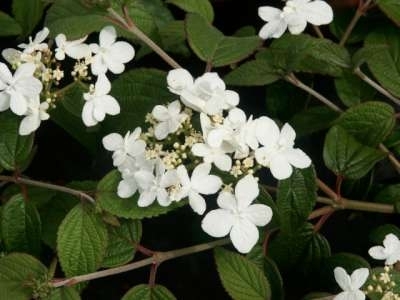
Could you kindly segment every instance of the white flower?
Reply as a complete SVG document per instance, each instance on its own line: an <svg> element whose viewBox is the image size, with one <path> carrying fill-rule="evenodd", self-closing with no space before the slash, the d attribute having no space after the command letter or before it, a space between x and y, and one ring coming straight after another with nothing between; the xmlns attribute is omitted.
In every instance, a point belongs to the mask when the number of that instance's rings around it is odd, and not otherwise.
<svg viewBox="0 0 400 300"><path fill-rule="evenodd" d="M340 287L344 291L337 295L332 299L337 300L364 300L365 296L364 292L360 290L366 281L369 275L369 271L367 268L363 268L357 269L349 276L345 270L341 267L336 267L334 270L334 276L336 281Z"/></svg>
<svg viewBox="0 0 400 300"><path fill-rule="evenodd" d="M279 38L286 31L287 27L292 34L299 34L305 30L307 22L317 26L327 24L333 21L333 11L329 4L321 0L288 0L283 10L268 6L259 7L258 13L261 19L262 19L268 23L262 27L259 33L259 36L264 39L273 38Z"/></svg>
<svg viewBox="0 0 400 300"><path fill-rule="evenodd" d="M42 51L48 49L48 47L47 43L42 43L47 37L49 33L49 29L45 26L41 31L37 32L34 39L32 41L32 37L29 37L29 44L23 43L18 45L19 48L24 49L23 52L29 54L35 51Z"/></svg>
<svg viewBox="0 0 400 300"><path fill-rule="evenodd" d="M146 144L143 140L139 139L141 134L141 128L137 127L131 134L129 130L124 137L117 133L112 133L104 137L102 141L105 148L109 151L113 151L113 166L118 167L123 166L129 158L135 158L145 153ZM126 166L121 169L119 170L123 171L126 167Z"/></svg>
<svg viewBox="0 0 400 300"><path fill-rule="evenodd" d="M230 156L225 153L232 151L229 145L223 144L219 147L213 147L207 144L201 143L197 143L192 146L192 153L196 156L203 157L205 163L213 163L219 169L223 171L230 171L232 164L232 160Z"/></svg>
<svg viewBox="0 0 400 300"><path fill-rule="evenodd" d="M232 108L238 105L239 101L239 96L235 91L227 90L224 81L219 77L217 73L211 73L209 72L204 74L193 82L193 77L185 70L181 69L176 70L170 71L167 77L167 83L168 81L170 91L179 95L182 102L187 106L198 112L203 112L209 115L221 114L223 110Z"/></svg>
<svg viewBox="0 0 400 300"><path fill-rule="evenodd" d="M385 264L388 265L392 265L396 263L398 261L400 261L400 241L396 235L392 234L387 234L384 239L383 242L383 246L375 246L369 249L369 255L373 258L379 260L385 260Z"/></svg>
<svg viewBox="0 0 400 300"><path fill-rule="evenodd" d="M176 132L182 122L188 116L184 113L181 113L181 106L178 100L171 103L167 107L160 105L155 106L152 111L152 115L159 123L155 125L155 133L154 131L155 136L158 140L162 140L166 138L168 134Z"/></svg>
<svg viewBox="0 0 400 300"><path fill-rule="evenodd" d="M21 62L21 58L22 52L16 49L12 48L7 48L2 51L2 55L5 60L11 65L14 66Z"/></svg>
<svg viewBox="0 0 400 300"><path fill-rule="evenodd" d="M91 55L91 51L89 45L82 43L86 40L87 36L80 39L71 41L67 41L65 34L58 34L55 39L57 47L55 50L55 58L58 60L64 60L66 55L74 59L81 59L87 57Z"/></svg>
<svg viewBox="0 0 400 300"><path fill-rule="evenodd" d="M125 68L124 64L130 61L134 58L135 52L133 47L129 43L122 41L116 42L117 35L114 26L105 26L101 31L99 37L99 44L94 44L94 43L90 45L91 51L96 55L92 58L91 67L92 73L96 75L103 74L107 72L107 70L115 74L119 74L123 72Z"/></svg>
<svg viewBox="0 0 400 300"><path fill-rule="evenodd" d="M268 206L261 204L250 204L256 199L259 194L259 190L257 181L252 175L248 175L238 181L235 190L235 195L229 192L221 192L216 202L220 208L209 212L202 221L202 228L205 232L214 237L223 237L229 234L235 248L242 253L248 253L258 241L259 233L256 226L264 226L269 223L272 217L272 211Z"/></svg>
<svg viewBox="0 0 400 300"><path fill-rule="evenodd" d="M177 175L178 175L181 187L179 193L178 191L177 199L189 198L189 204L194 211L200 215L204 213L206 209L206 203L204 198L200 194L206 195L210 195L216 193L220 189L222 184L222 180L218 176L214 175L210 175L211 165L207 163L199 164L193 171L190 179L186 168L184 165L180 165L177 169Z"/></svg>
<svg viewBox="0 0 400 300"><path fill-rule="evenodd" d="M120 113L120 108L119 104L115 98L108 94L111 89L111 84L105 75L102 74L98 76L95 86L88 93L84 93L83 97L86 101L84 105L82 113L82 117L83 121L86 126L93 126L100 122L104 120L106 114L112 115L116 115Z"/></svg>
<svg viewBox="0 0 400 300"><path fill-rule="evenodd" d="M171 204L172 200L168 195L167 188L176 185L178 182L178 178L176 170L170 170L166 171L164 165L161 160L158 160L156 164L155 171L155 175L151 172L147 170L142 170L135 173L135 178L138 185L140 189L140 194L138 202L138 207L146 207L150 205L157 199L157 202L162 206L167 206Z"/></svg>
<svg viewBox="0 0 400 300"><path fill-rule="evenodd" d="M267 117L262 117L256 120L256 135L260 143L264 146L259 148L255 151L255 157L257 162L262 165L270 168L272 175L279 180L285 179L291 176L293 170L292 166L299 168L308 168L311 164L311 160L303 151L297 148L293 148L296 134L292 127L288 124L284 125L281 131L273 120Z"/></svg>
<svg viewBox="0 0 400 300"><path fill-rule="evenodd" d="M35 71L35 65L31 63L27 63L20 65L13 75L4 63L0 63L0 111L7 110L9 107L16 115L25 115L28 109L28 100L37 97L40 93L42 89L42 83L36 78L33 75Z"/></svg>
<svg viewBox="0 0 400 300"><path fill-rule="evenodd" d="M19 131L19 135L28 135L38 129L40 125L41 121L49 119L50 115L46 112L49 107L49 103L45 102L40 103L40 97L38 96L33 98L29 99L28 104L28 109L26 115L22 120L20 124Z"/></svg>

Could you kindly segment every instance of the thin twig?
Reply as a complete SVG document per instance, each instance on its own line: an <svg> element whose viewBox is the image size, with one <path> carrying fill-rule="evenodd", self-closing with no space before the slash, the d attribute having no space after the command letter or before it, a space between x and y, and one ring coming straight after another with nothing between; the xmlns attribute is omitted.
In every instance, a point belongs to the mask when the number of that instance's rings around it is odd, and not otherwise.
<svg viewBox="0 0 400 300"><path fill-rule="evenodd" d="M313 24L313 28L318 37L323 39L324 37L323 33L322 32L318 26L314 25Z"/></svg>
<svg viewBox="0 0 400 300"><path fill-rule="evenodd" d="M336 209L331 206L324 206L322 207L317 209L311 212L311 213L308 218L308 220L312 220L327 214L331 212L336 211L334 210Z"/></svg>
<svg viewBox="0 0 400 300"><path fill-rule="evenodd" d="M69 194L73 195L81 199L87 200L88 202L95 203L95 199L93 198L89 195L82 191L77 190L63 186L47 183L20 177L16 177L10 176L0 175L0 181L7 182L12 182L17 184L21 184L39 187L46 189L58 191Z"/></svg>
<svg viewBox="0 0 400 300"><path fill-rule="evenodd" d="M51 284L52 287L70 286L78 283L100 278L106 277L134 270L145 266L154 264L155 263L160 264L165 261L175 258L212 249L216 247L226 245L230 243L230 239L222 239L207 243L197 245L180 249L173 250L165 252L156 252L152 257L148 258L132 263L122 266L100 271L83 275L73 277L66 279L58 280L54 280Z"/></svg>
<svg viewBox="0 0 400 300"><path fill-rule="evenodd" d="M394 155L385 145L381 144L379 146L380 150L382 150L388 157L388 158L399 174L400 172L400 163Z"/></svg>

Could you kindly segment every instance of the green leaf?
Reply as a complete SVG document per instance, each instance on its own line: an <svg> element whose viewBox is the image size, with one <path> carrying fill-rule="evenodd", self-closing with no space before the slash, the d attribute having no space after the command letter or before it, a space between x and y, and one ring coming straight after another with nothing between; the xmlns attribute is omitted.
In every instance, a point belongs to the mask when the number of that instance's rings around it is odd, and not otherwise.
<svg viewBox="0 0 400 300"><path fill-rule="evenodd" d="M282 68L287 72L306 72L338 76L342 75L343 69L350 67L351 63L350 56L346 49L338 45L327 39L315 38L305 34L296 35L286 34L280 38L273 41L269 49L262 54L258 55L257 58L261 58L264 55L271 55L267 53L270 51L277 53L282 59L276 66L277 69Z"/></svg>
<svg viewBox="0 0 400 300"><path fill-rule="evenodd" d="M42 300L80 300L81 298L79 294L74 287L62 287L56 289L47 297Z"/></svg>
<svg viewBox="0 0 400 300"><path fill-rule="evenodd" d="M339 116L339 113L325 106L314 106L316 107L311 107L306 110L300 112L293 116L289 123L292 125L296 132L297 136L303 136L307 135L329 128L333 123Z"/></svg>
<svg viewBox="0 0 400 300"><path fill-rule="evenodd" d="M346 111L337 119L336 124L340 125L345 130L363 144L374 147L381 143L392 131L396 122L393 107L383 102L374 102L370 101L350 108Z"/></svg>
<svg viewBox="0 0 400 300"><path fill-rule="evenodd" d="M109 241L107 249L106 254L103 261L102 266L106 268L114 267L125 264L133 259L136 251L136 246L140 241L142 234L142 226L140 220L122 220L119 227L109 226Z"/></svg>
<svg viewBox="0 0 400 300"><path fill-rule="evenodd" d="M1 221L1 232L5 248L9 252L17 251L26 252L38 256L41 248L41 223L39 215L35 207L29 202L25 202L22 195L18 194L11 198L3 207Z"/></svg>
<svg viewBox="0 0 400 300"><path fill-rule="evenodd" d="M384 224L372 230L369 236L369 240L373 243L377 245L381 245L386 235L391 233L395 235L400 238L400 228L395 225L391 224Z"/></svg>
<svg viewBox="0 0 400 300"><path fill-rule="evenodd" d="M258 36L244 37L228 37L211 25L201 16L196 14L188 14L186 21L186 30L189 44L192 49L200 59L215 67L220 67L236 63L250 56L261 45L261 41Z"/></svg>
<svg viewBox="0 0 400 300"><path fill-rule="evenodd" d="M184 21L172 21L163 26L159 28L159 32L164 50L168 52L177 54L185 57L189 57L191 53L186 43L186 35Z"/></svg>
<svg viewBox="0 0 400 300"><path fill-rule="evenodd" d="M22 29L20 25L16 22L17 21L5 13L1 11L0 12L0 28L1 28L0 32L0 36L9 36L20 35L22 31Z"/></svg>
<svg viewBox="0 0 400 300"><path fill-rule="evenodd" d="M12 11L15 18L17 22L21 25L22 29L23 36L29 35L33 30L41 19L42 17L45 6L42 0L28 0L30 1L22 0L12 0Z"/></svg>
<svg viewBox="0 0 400 300"><path fill-rule="evenodd" d="M164 286L158 285L151 287L150 286L145 284L141 284L136 286L132 288L125 294L121 300L176 300L175 296L166 288Z"/></svg>
<svg viewBox="0 0 400 300"><path fill-rule="evenodd" d="M349 179L358 179L364 176L372 169L376 162L384 158L385 154L373 148L360 144L349 134L345 130L339 126L335 126L331 128L326 136L323 151L323 158L327 167L336 174Z"/></svg>
<svg viewBox="0 0 400 300"><path fill-rule="evenodd" d="M168 3L175 5L185 11L189 13L196 13L201 16L211 24L214 18L214 13L213 8L209 0L167 0L167 4Z"/></svg>
<svg viewBox="0 0 400 300"><path fill-rule="evenodd" d="M24 136L20 136L18 133L20 121L19 117L8 111L0 114L0 164L4 169L9 170L15 170L22 171L27 165L30 161L32 153L33 139L33 135Z"/></svg>
<svg viewBox="0 0 400 300"><path fill-rule="evenodd" d="M236 300L252 300L261 299L259 300L271 299L271 289L266 277L260 269L254 264L251 261L240 255L221 248L215 248L214 253L218 272L223 285L225 289L232 298Z"/></svg>
<svg viewBox="0 0 400 300"><path fill-rule="evenodd" d="M380 0L376 1L376 3L381 10L397 25L400 26L400 2L396 0Z"/></svg>
<svg viewBox="0 0 400 300"><path fill-rule="evenodd" d="M300 265L300 269L306 273L318 271L320 269L321 265L325 259L331 256L331 249L328 240L322 235L318 233L314 233L311 239L307 245L305 249L303 258Z"/></svg>
<svg viewBox="0 0 400 300"><path fill-rule="evenodd" d="M185 201L174 203L167 207L162 207L156 202L147 207L140 207L137 205L138 195L137 193L130 198L124 199L117 196L117 189L118 185L121 180L120 174L116 169L107 174L99 183L97 188L96 197L97 202L101 208L112 214L113 214L119 217L135 219L140 219L154 217L171 211L185 204Z"/></svg>
<svg viewBox="0 0 400 300"><path fill-rule="evenodd" d="M283 300L284 298L283 280L278 268L274 261L270 258L268 257L264 257L263 266L264 273L270 285L271 289L271 299L278 300Z"/></svg>
<svg viewBox="0 0 400 300"><path fill-rule="evenodd" d="M373 99L376 93L375 89L374 89L352 73L348 71L345 71L342 77L335 78L335 85L337 93L340 98L345 105L349 107L359 104L363 101Z"/></svg>
<svg viewBox="0 0 400 300"><path fill-rule="evenodd" d="M400 29L388 26L386 26L370 33L367 37L365 42L366 46L383 46L387 47L379 50L379 55L373 55L367 60L368 66L371 71L380 84L396 96L400 98L400 84L399 86L400 78Z"/></svg>
<svg viewBox="0 0 400 300"><path fill-rule="evenodd" d="M341 39L345 32L350 22L354 16L356 10L346 9L337 9L335 12L335 16L333 20L329 25L329 28L332 34L339 40ZM357 43L363 41L370 30L373 26L377 25L373 18L360 18L355 26L345 44L352 44Z"/></svg>
<svg viewBox="0 0 400 300"><path fill-rule="evenodd" d="M118 116L112 117L108 117L102 123L102 127L104 134L112 132L118 132L124 135L128 130L132 131L135 127L143 125L146 113L151 113L154 106L158 104L163 104L170 100L175 100L174 96L167 90L166 76L165 72L154 69L135 69L135 70L127 72L120 76L112 83L112 95L120 102L121 112Z"/></svg>
<svg viewBox="0 0 400 300"><path fill-rule="evenodd" d="M93 207L86 204L77 204L67 215L62 222L58 231L57 246L57 250L61 266L64 272L67 277L93 272L100 267L106 251L108 242L108 235L106 226L99 215L95 214Z"/></svg>
<svg viewBox="0 0 400 300"><path fill-rule="evenodd" d="M44 280L47 273L47 269L40 261L29 255L21 253L12 253L0 259L0 299L24 300L28 300L32 298L33 291L31 285L33 284L33 280Z"/></svg>
<svg viewBox="0 0 400 300"><path fill-rule="evenodd" d="M310 213L315 205L317 196L316 175L313 167L305 169L294 169L292 175L288 179L279 181L277 196L277 205L280 216L281 230L283 232L293 233L302 225L306 222Z"/></svg>
<svg viewBox="0 0 400 300"><path fill-rule="evenodd" d="M67 111L76 117L81 118L83 107L85 103L83 96L83 94L88 92L89 88L86 84L79 81L76 81L72 83L67 87L61 90L64 92L57 93L58 99L59 100L58 105L62 104Z"/></svg>
<svg viewBox="0 0 400 300"><path fill-rule="evenodd" d="M381 190L379 192L373 199L377 202L383 203L392 204L400 203L400 184L395 184L391 185L386 186Z"/></svg>

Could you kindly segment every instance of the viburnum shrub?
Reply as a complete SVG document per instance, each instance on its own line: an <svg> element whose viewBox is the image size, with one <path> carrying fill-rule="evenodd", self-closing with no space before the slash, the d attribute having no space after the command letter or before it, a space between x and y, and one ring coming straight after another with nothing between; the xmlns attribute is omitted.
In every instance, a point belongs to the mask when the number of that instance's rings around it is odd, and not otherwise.
<svg viewBox="0 0 400 300"><path fill-rule="evenodd" d="M86 291L94 285L99 292L110 287L96 286L96 279L128 272L128 276L149 265L151 275L126 287L110 286L114 289L108 299L158 299L200 299L334 299L339 300L400 299L400 230L397 226L400 196L399 172L400 128L397 123L400 100L400 2L391 0L359 0L358 7L343 9L322 0L290 0L258 6L252 1L241 3L253 10L254 22L227 36L214 26L213 3L208 0L12 0L11 15L0 12L0 36L17 37L14 47L3 49L0 70L0 186L2 204L0 208L0 299L92 299ZM164 261L213 249L214 255L206 263L221 279L210 292L205 272L185 269L187 282L195 283L196 287L163 287L156 276ZM87 166L76 166L66 146L62 152L77 180L72 180L60 171L52 182L31 176L43 166L57 164L52 155L39 155L43 149L61 141L60 128L90 157L93 172L87 172ZM179 283L178 270L170 268L168 277ZM42 132L56 132L51 139L41 138ZM185 236L178 229L183 227L190 233ZM94 170L100 159L102 171ZM224 21L229 15L217 15Z"/></svg>

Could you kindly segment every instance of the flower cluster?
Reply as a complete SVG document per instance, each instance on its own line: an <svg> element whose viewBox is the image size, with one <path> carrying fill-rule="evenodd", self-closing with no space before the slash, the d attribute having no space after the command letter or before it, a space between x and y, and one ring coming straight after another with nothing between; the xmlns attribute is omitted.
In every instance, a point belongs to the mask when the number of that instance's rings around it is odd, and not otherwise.
<svg viewBox="0 0 400 300"><path fill-rule="evenodd" d="M99 44L85 44L86 37L75 40L69 41L64 34L57 35L55 39L56 46L54 52L50 49L49 44L45 42L49 34L49 30L45 28L37 33L34 38L30 37L29 42L18 45L21 50L10 48L3 50L2 55L15 71L14 75L5 63L0 63L0 111L10 110L18 116L24 116L20 124L19 135L27 135L37 130L42 120L46 120L50 117L48 112L49 108L55 107L58 91L55 87L59 86L60 81L64 78L64 72L61 68L61 63L67 57L76 60L71 76L76 80L90 81L89 70L98 77L95 84L90 84L88 92L83 95L85 102L82 113L83 122L87 126L92 126L104 120L106 114L113 115L119 114L120 107L116 99L109 95L111 84L105 75L107 71L117 74L124 72L124 64L133 59L135 52L133 48L128 42L116 41L117 34L113 26L107 26L101 30L99 37Z"/></svg>
<svg viewBox="0 0 400 300"><path fill-rule="evenodd" d="M281 37L288 28L291 34L299 34L304 31L308 23L318 26L328 24L333 21L333 11L329 4L322 0L288 0L282 10L271 6L265 6L259 7L258 14L261 19L267 22L260 30L259 35L262 39L275 38Z"/></svg>
<svg viewBox="0 0 400 300"><path fill-rule="evenodd" d="M162 206L167 206L174 202L179 202L187 198L190 206L198 215L203 215L207 209L205 196L218 193L217 202L219 208L208 212L202 222L202 230L214 237L222 237L229 234L234 246L242 253L248 253L258 241L259 234L257 226L264 226L269 223L272 217L272 210L266 205L254 203L259 194L258 180L255 176L257 171L263 167L269 167L273 176L277 179L287 179L292 173L293 167L306 168L311 165L311 160L302 150L294 148L295 132L289 124L285 124L281 131L273 120L267 117L254 118L248 117L239 107L239 95L235 92L227 89L222 79L215 73L207 73L196 79L185 69L174 69L167 74L168 89L180 99L166 105L156 105L146 119L148 126L145 132L139 127L123 136L117 133L111 133L103 138L103 144L106 149L113 152L113 164L120 171L122 179L118 186L118 195L123 198L129 198L138 192L138 206L146 207L156 202ZM195 129L195 117L200 119L200 128Z"/></svg>
<svg viewBox="0 0 400 300"><path fill-rule="evenodd" d="M400 299L400 296L392 290L396 285L392 277L393 265L399 261L400 261L400 240L393 234L389 234L384 237L383 246L375 246L369 249L369 253L372 258L379 260L385 260L385 266L382 271L378 275L374 274L371 277L372 283L368 285L365 291L360 290L369 277L369 270L366 268L362 268L355 270L350 277L342 267L335 268L334 272L335 280L342 289L344 291L334 297L335 300L364 300L366 294L372 294L381 296L381 299L393 300Z"/></svg>

